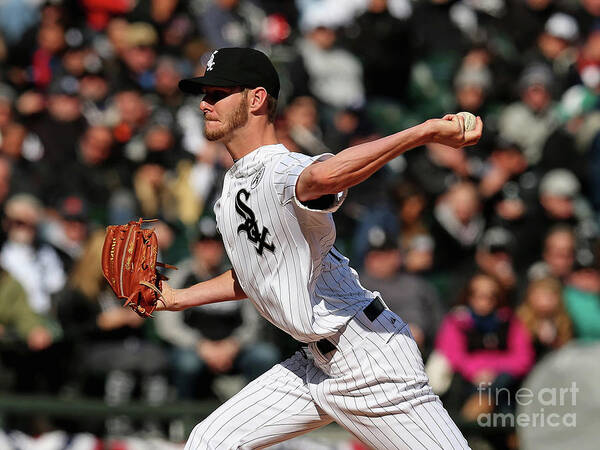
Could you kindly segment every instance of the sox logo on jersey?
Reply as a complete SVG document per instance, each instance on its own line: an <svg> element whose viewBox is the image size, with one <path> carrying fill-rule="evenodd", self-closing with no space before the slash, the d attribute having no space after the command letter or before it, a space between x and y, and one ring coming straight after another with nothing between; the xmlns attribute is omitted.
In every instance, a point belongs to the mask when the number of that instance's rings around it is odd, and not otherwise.
<svg viewBox="0 0 600 450"><path fill-rule="evenodd" d="M264 248L272 252L276 249L273 243L268 243L266 239L269 232L268 228L264 227L262 228L262 232L259 232L259 228L256 219L255 214L252 210L241 198L245 196L244 200L248 200L250 193L244 189L241 189L236 196L235 206L236 210L245 220L243 223L238 226L237 233L246 232L248 239L252 242L259 245L256 248L257 253L262 256Z"/></svg>

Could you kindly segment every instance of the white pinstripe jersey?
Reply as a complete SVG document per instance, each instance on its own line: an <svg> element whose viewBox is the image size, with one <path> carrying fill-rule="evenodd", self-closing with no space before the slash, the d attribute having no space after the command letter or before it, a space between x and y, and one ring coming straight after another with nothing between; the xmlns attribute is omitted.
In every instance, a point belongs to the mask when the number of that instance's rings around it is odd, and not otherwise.
<svg viewBox="0 0 600 450"><path fill-rule="evenodd" d="M349 265L349 260L332 247L336 236L332 214L343 202L347 192L338 194L328 209L321 210L311 209L301 204L295 197L296 182L303 169L312 163L333 156L328 154L311 157L302 154L289 152L282 144L260 147L237 161L226 174L221 197L215 206L217 222L228 255L241 286L262 316L299 341L312 342L335 333L377 295L360 286L357 274Z"/></svg>

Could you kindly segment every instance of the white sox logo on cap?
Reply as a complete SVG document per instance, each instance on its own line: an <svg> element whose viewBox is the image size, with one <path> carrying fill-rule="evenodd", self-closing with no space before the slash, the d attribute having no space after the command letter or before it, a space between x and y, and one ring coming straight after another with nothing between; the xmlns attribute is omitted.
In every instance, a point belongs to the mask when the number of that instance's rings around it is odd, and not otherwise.
<svg viewBox="0 0 600 450"><path fill-rule="evenodd" d="M214 60L216 53L218 53L218 49L211 54L211 55L207 63L206 71L211 71L213 68L215 63Z"/></svg>
<svg viewBox="0 0 600 450"><path fill-rule="evenodd" d="M250 88L263 87L269 95L278 98L280 87L279 77L273 64L265 54L252 48L241 48L233 47L217 49L211 54L207 62L205 72L202 76L181 80L178 87L184 92L196 95L204 92L206 86L221 87L246 87Z"/></svg>

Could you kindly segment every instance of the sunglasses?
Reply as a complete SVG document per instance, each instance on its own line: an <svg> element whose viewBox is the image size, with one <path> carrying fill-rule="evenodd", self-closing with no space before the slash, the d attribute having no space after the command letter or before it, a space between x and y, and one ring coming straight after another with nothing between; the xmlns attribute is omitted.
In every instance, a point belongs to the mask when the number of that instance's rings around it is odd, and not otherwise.
<svg viewBox="0 0 600 450"><path fill-rule="evenodd" d="M7 218L9 226L14 227L35 229L37 225L33 223L25 220L11 218Z"/></svg>

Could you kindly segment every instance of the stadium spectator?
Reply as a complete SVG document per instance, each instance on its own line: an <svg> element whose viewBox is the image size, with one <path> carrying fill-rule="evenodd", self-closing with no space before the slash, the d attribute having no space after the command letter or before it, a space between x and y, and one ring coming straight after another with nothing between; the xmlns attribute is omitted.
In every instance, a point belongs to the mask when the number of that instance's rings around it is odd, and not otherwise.
<svg viewBox="0 0 600 450"><path fill-rule="evenodd" d="M572 321L575 336L582 341L597 342L600 338L600 272L598 266L598 242L594 247L585 250L584 254L579 257L573 271L568 278L566 284L564 291L564 298L567 310Z"/></svg>
<svg viewBox="0 0 600 450"><path fill-rule="evenodd" d="M63 329L65 341L72 346L71 366L69 370L80 390L88 395L98 396L104 399L108 405L117 405L125 403L133 398L138 379L142 398L151 405L158 405L166 400L168 392L166 372L168 362L166 353L161 346L145 337L144 320L128 308L124 308L105 283L100 263L105 231L98 230L90 236L81 257L71 272L67 286L59 294L57 300L57 314ZM107 433L120 435L132 432L131 419L118 416L109 418L106 423Z"/></svg>
<svg viewBox="0 0 600 450"><path fill-rule="evenodd" d="M200 393L207 395L206 389L201 386L210 386L210 378L220 374L242 373L246 381L251 381L273 366L279 360L279 353L272 344L259 340L260 324L258 315L248 301L242 302L224 302L177 312L164 311L156 314L157 331L160 337L173 346L172 355L172 366L174 383L179 398L186 399L198 398ZM177 264L179 270L170 274L170 284L176 288L182 288L213 277L223 272L226 266L224 249L213 218L203 217L199 222L196 234L191 246L191 257Z"/></svg>
<svg viewBox="0 0 600 450"><path fill-rule="evenodd" d="M58 200L57 189L61 180L55 177L55 173L63 168L68 162L73 160L75 156L77 143L87 127L87 123L81 113L81 104L78 94L79 84L76 78L69 76L65 76L53 81L49 89L46 112L41 115L34 114L26 118L24 124L38 136L42 144L43 152L39 159L40 165L43 169L43 178L44 188L41 194L43 201L50 204Z"/></svg>
<svg viewBox="0 0 600 450"><path fill-rule="evenodd" d="M485 201L497 201L497 196L509 183L514 185L518 189L521 184L519 180L529 167L528 163L519 144L499 137L494 143L489 157L482 172L479 183L479 191Z"/></svg>
<svg viewBox="0 0 600 450"><path fill-rule="evenodd" d="M290 150L310 155L314 155L330 151L323 141L323 133L319 123L318 106L316 101L313 97L307 96L299 96L290 101L285 110L281 120L278 125L278 135L283 138L286 146Z"/></svg>
<svg viewBox="0 0 600 450"><path fill-rule="evenodd" d="M362 63L358 58L342 47L337 45L337 31L325 11L315 8L306 14L302 22L303 35L296 45L298 52L298 56L292 63L290 69L290 78L294 89L293 96L311 95L331 109L356 108L363 106L365 99L365 94Z"/></svg>
<svg viewBox="0 0 600 450"><path fill-rule="evenodd" d="M66 273L70 273L73 266L79 259L82 255L84 246L87 241L89 233L89 225L88 206L84 198L76 195L71 195L64 198L61 202L58 211L58 217L48 220L41 233L45 241L52 245L61 258Z"/></svg>
<svg viewBox="0 0 600 450"><path fill-rule="evenodd" d="M593 233L598 229L598 225L594 221L593 212L591 206L585 197L581 195L581 185L573 173L565 169L554 169L545 174L540 180L539 189L539 199L540 211L533 217L538 232L543 236L547 230L558 224L567 224L573 227L577 233Z"/></svg>
<svg viewBox="0 0 600 450"><path fill-rule="evenodd" d="M483 62L471 63L465 58L460 68L458 69L454 78L454 85L457 109L471 112L482 117L484 115L479 113L485 103L493 82L492 75L488 67Z"/></svg>
<svg viewBox="0 0 600 450"><path fill-rule="evenodd" d="M561 123L548 138L544 145L541 158L537 166L543 174L558 169L565 169L571 172L581 181L585 188L589 182L593 183L589 175L588 158L587 154L591 146L592 140L600 128L595 114L590 114L597 104L597 98L587 87L576 85L565 91L558 105L558 112Z"/></svg>
<svg viewBox="0 0 600 450"><path fill-rule="evenodd" d="M0 269L0 364L3 371L12 374L13 382L8 385L10 389L20 393L27 394L40 390L46 393L55 394L60 389L64 382L62 373L66 368L63 362L67 362L67 356L58 345L52 345L60 340L60 329L48 318L34 312L29 305L26 292L18 281L3 269Z"/></svg>
<svg viewBox="0 0 600 450"><path fill-rule="evenodd" d="M455 183L471 176L471 169L465 149L452 149L446 146L438 144L427 144L425 148L410 152L406 154L407 176L413 181L424 191L427 196L427 200L432 204Z"/></svg>
<svg viewBox="0 0 600 450"><path fill-rule="evenodd" d="M510 2L507 8L507 15L501 23L501 29L509 38L509 42L514 46L517 51L522 52L533 48L536 44L536 40L543 30L548 19L557 8L553 0L526 0L522 1Z"/></svg>
<svg viewBox="0 0 600 450"><path fill-rule="evenodd" d="M397 101L405 98L410 76L410 72L414 57L413 53L411 32L409 20L403 20L393 16L388 10L388 0L368 0L366 11L354 19L345 32L345 36L348 41L348 47L355 55L360 56L364 69L365 92L370 101L380 99L393 99ZM389 54L395 54L395 58L388 58Z"/></svg>
<svg viewBox="0 0 600 450"><path fill-rule="evenodd" d="M90 64L94 58L94 50L89 46L89 41L83 34L82 30L72 26L65 31L65 48L61 55L60 73L58 76L65 75L69 75L79 79L86 72L86 66Z"/></svg>
<svg viewBox="0 0 600 450"><path fill-rule="evenodd" d="M531 280L548 277L554 277L564 282L572 272L575 261L575 252L576 238L573 229L567 225L557 225L549 231L545 237L542 255L542 260L535 263L528 270L528 278Z"/></svg>
<svg viewBox="0 0 600 450"><path fill-rule="evenodd" d="M88 206L89 212L93 219L99 223L107 223L110 202L114 194L127 187L127 167L115 163L119 160L114 153L114 140L110 128L103 126L90 126L85 131L78 143L76 151L76 157L68 163L66 167L71 175L59 181L59 186L57 195L61 200L70 195L78 195Z"/></svg>
<svg viewBox="0 0 600 450"><path fill-rule="evenodd" d="M57 73L57 68L60 67L59 61L61 53L65 47L65 35L64 24L58 22L42 22L37 31L37 48L34 49L30 62L31 66L31 80L36 87L43 90L49 86Z"/></svg>
<svg viewBox="0 0 600 450"><path fill-rule="evenodd" d="M137 89L119 90L113 98L112 109L113 123L110 124L113 128L114 137L118 144L125 145L124 154L128 159L137 162L143 159L144 155L143 148L138 148L134 145L126 145L131 142L137 142L136 138L147 122L150 116L150 106Z"/></svg>
<svg viewBox="0 0 600 450"><path fill-rule="evenodd" d="M247 0L214 0L209 2L198 18L199 29L208 41L209 46L213 48L232 47L253 47L260 42L262 27L265 16L264 12L252 2Z"/></svg>
<svg viewBox="0 0 600 450"><path fill-rule="evenodd" d="M484 232L485 220L481 213L481 205L477 189L471 182L461 181L452 185L434 207L433 220L430 229L431 234L435 242L436 253L434 258L437 270L455 272L465 262L471 260L475 253L476 247Z"/></svg>
<svg viewBox="0 0 600 450"><path fill-rule="evenodd" d="M4 270L0 270L0 302L3 304L0 307L1 314L0 319L0 342L4 339L10 339L11 335L16 335L19 340L26 343L27 347L32 351L42 350L48 347L54 339L43 318L34 312L29 305L26 294L22 286L9 273Z"/></svg>
<svg viewBox="0 0 600 450"><path fill-rule="evenodd" d="M454 2L447 0L440 0L434 1L430 0L416 4L412 15L411 22L413 26L412 31L414 42L418 55L424 55L427 57L442 57L443 52L447 58L454 58L458 59L458 55L469 46L469 40L460 27L465 24L459 21L457 16L453 12ZM430 25L426 28L418 25L426 22Z"/></svg>
<svg viewBox="0 0 600 450"><path fill-rule="evenodd" d="M79 92L82 102L82 114L91 126L107 125L110 120L108 112L110 88L107 75L103 67L104 63L96 54L86 66L85 71L79 79Z"/></svg>
<svg viewBox="0 0 600 450"><path fill-rule="evenodd" d="M572 327L570 318L566 311L562 296L562 284L558 280L551 278L543 278L530 282L524 300L517 310L516 314L528 330L531 336L536 354L536 362L550 352L555 350L566 344L572 338Z"/></svg>
<svg viewBox="0 0 600 450"><path fill-rule="evenodd" d="M423 191L415 184L409 181L402 181L393 188L392 196L396 206L397 210L400 231L401 247L406 247L407 242L417 235L422 235L428 233L427 200Z"/></svg>
<svg viewBox="0 0 600 450"><path fill-rule="evenodd" d="M402 255L397 238L386 233L382 228L375 226L370 229L368 234L369 250L365 256L364 269L361 274L361 283L366 287L380 292L382 298L390 309L401 316L409 324L412 334L424 355L428 355L432 348L435 336L444 312L436 289L416 273L408 273L402 270Z"/></svg>
<svg viewBox="0 0 600 450"><path fill-rule="evenodd" d="M403 253L404 267L407 272L423 276L427 278L434 265L434 254L435 244L430 235L424 234L419 234L414 236L410 239L404 242L402 247Z"/></svg>
<svg viewBox="0 0 600 450"><path fill-rule="evenodd" d="M327 147L333 150L334 152L372 139L378 136L377 131L369 112L365 109L346 108L335 112L333 119L333 123L325 130L324 141Z"/></svg>
<svg viewBox="0 0 600 450"><path fill-rule="evenodd" d="M156 30L151 24L143 22L135 22L127 25L125 37L126 45L121 54L121 73L119 81L122 88L130 88L139 89L143 91L149 91L153 90L155 80L153 75L153 71L156 60L156 52L155 47L158 41L158 36Z"/></svg>
<svg viewBox="0 0 600 450"><path fill-rule="evenodd" d="M518 143L523 150L525 156L530 164L535 164L541 159L543 146L547 138L556 128L558 123L553 104L552 95L555 80L551 71L547 66L537 63L532 63L526 67L519 78L518 85L520 100L507 106L500 115L499 130L500 135L504 138Z"/></svg>
<svg viewBox="0 0 600 450"><path fill-rule="evenodd" d="M512 305L516 304L515 298L518 280L512 256L517 243L513 235L506 229L499 227L492 227L487 229L477 247L475 258L476 268L480 271L496 279L500 284L504 292L508 304Z"/></svg>
<svg viewBox="0 0 600 450"><path fill-rule="evenodd" d="M3 268L18 280L25 289L30 307L35 312L42 315L51 315L52 301L51 296L59 291L65 284L66 276L59 256L52 247L39 241L38 228L43 218L43 210L40 201L36 198L28 194L16 194L7 200L4 210L3 227L6 234L6 239L0 251L0 262Z"/></svg>
<svg viewBox="0 0 600 450"><path fill-rule="evenodd" d="M489 218L489 225L502 227L510 232L518 244L514 246L512 255L516 267L519 271L528 268L537 258L540 251L540 238L537 219L540 210L538 192L540 176L536 167L529 165L520 147L517 143L499 137L494 144L490 155L486 161L479 182L479 190L484 200L484 215Z"/></svg>
<svg viewBox="0 0 600 450"><path fill-rule="evenodd" d="M11 166L11 176L8 180L13 191L18 192L28 192L40 196L44 188L44 174L45 170L43 166L39 161L42 155L43 149L40 141L35 134L28 132L27 128L22 124L17 122L11 122L2 128L2 142L0 145L0 150L6 160Z"/></svg>
<svg viewBox="0 0 600 450"><path fill-rule="evenodd" d="M482 389L485 393L488 389L494 393L503 388L511 389L527 374L533 365L535 355L528 331L510 309L503 305L502 290L499 284L489 275L477 274L468 281L462 301L463 305L455 308L445 317L436 339L436 350L446 358L455 374L456 389L452 395L458 395L458 400L453 400L460 410L464 420L474 421L481 413L490 413L495 406L496 395L492 396L492 401L481 401ZM510 399L504 399L504 405L510 404Z"/></svg>
<svg viewBox="0 0 600 450"><path fill-rule="evenodd" d="M571 71L578 55L577 47L579 36L579 27L576 19L572 16L563 12L554 12L546 21L543 29L537 38L535 49L525 52L523 57L524 61L536 61L547 65L552 68L556 85L556 89L560 92L566 90L573 81Z"/></svg>

